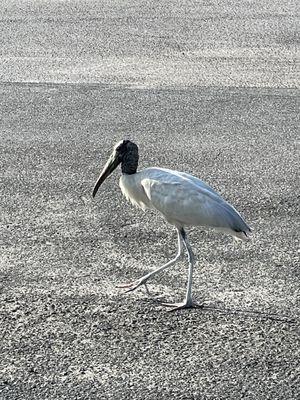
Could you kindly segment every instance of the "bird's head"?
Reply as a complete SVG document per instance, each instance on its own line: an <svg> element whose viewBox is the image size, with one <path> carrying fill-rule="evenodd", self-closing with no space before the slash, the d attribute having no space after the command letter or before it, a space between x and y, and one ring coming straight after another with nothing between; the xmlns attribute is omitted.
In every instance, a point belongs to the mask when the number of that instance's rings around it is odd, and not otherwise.
<svg viewBox="0 0 300 400"><path fill-rule="evenodd" d="M122 140L115 145L113 151L103 169L94 187L92 195L95 196L99 188L104 181L117 167L122 162L122 172L124 173L131 174L136 172L138 161L138 149L137 145L129 140Z"/></svg>

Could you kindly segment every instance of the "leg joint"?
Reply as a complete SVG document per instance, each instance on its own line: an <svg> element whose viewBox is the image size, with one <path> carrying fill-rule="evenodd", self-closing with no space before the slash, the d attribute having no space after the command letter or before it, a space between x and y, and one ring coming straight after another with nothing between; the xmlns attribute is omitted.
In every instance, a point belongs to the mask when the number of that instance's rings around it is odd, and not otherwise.
<svg viewBox="0 0 300 400"><path fill-rule="evenodd" d="M183 227L182 229L181 227L180 232L180 233L184 241L186 238L186 233Z"/></svg>

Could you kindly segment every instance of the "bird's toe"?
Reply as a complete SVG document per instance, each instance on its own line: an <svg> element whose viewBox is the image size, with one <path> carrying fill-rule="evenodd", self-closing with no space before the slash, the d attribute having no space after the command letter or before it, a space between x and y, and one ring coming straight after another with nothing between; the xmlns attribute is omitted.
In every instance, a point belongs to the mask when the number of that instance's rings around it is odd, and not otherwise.
<svg viewBox="0 0 300 400"><path fill-rule="evenodd" d="M142 280L139 280L129 283L120 284L115 287L120 288L126 289L125 292L125 293L133 291L143 284L145 284L146 283Z"/></svg>
<svg viewBox="0 0 300 400"><path fill-rule="evenodd" d="M179 303L161 303L161 305L172 308L171 309L167 311L174 311L183 309L194 308L201 308L204 306L195 303L193 302L183 302Z"/></svg>
<svg viewBox="0 0 300 400"><path fill-rule="evenodd" d="M125 293L127 293L133 291L139 287L141 285L133 283L132 286L128 287L125 291Z"/></svg>
<svg viewBox="0 0 300 400"><path fill-rule="evenodd" d="M120 284L116 285L116 288L128 288L132 286L134 284L132 283L122 283L124 284Z"/></svg>

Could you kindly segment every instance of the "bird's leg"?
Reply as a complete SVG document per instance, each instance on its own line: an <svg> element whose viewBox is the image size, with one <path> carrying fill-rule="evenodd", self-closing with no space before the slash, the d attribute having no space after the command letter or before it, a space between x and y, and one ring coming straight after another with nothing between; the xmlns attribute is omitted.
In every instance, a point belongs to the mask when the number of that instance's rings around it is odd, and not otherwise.
<svg viewBox="0 0 300 400"><path fill-rule="evenodd" d="M182 303L163 303L161 304L170 307L172 307L172 311L175 310L186 308L199 307L199 306L193 303L192 296L192 286L193 270L195 262L195 258L191 247L188 240L185 232L183 228L180 231L183 242L188 254L189 267L188 278L187 289L185 299Z"/></svg>
<svg viewBox="0 0 300 400"><path fill-rule="evenodd" d="M126 292L128 292L132 291L136 289L141 285L145 285L148 294L150 293L147 289L146 283L148 280L150 278L159 272L173 265L180 259L183 248L182 245L182 236L179 229L178 230L178 250L177 254L174 259L171 260L162 266L151 272L145 275L139 279L131 283L127 283L118 285L115 287L119 288L123 288L127 289Z"/></svg>

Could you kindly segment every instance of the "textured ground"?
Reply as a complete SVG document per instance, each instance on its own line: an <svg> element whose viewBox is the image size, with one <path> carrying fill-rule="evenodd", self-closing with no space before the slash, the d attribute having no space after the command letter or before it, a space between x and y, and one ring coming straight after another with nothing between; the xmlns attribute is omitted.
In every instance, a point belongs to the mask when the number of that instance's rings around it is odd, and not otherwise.
<svg viewBox="0 0 300 400"><path fill-rule="evenodd" d="M295 88L294 48L296 40L293 3L243 2L244 12L213 2L191 3L153 7L154 2L119 2L112 7L94 2L25 2L8 2L2 18L0 122L1 205L0 316L0 400L63 399L269 399L295 400L299 391L299 181L298 92ZM118 172L105 182L94 202L90 195L94 182L114 143L124 137L130 137L140 145L140 167L159 165L193 173L209 183L239 210L254 229L252 243L235 244L229 237L199 229L190 229L190 239L197 256L193 297L205 305L204 309L169 313L141 290L125 295L115 288L116 283L132 280L172 257L176 250L176 233L156 213L136 210L123 199L117 184ZM187 265L183 262L152 281L149 287L154 296L164 300L181 300L185 290ZM185 51L191 62L186 70L174 44L175 40L186 44ZM194 55L202 51L215 51L217 55L204 61ZM200 71L204 66L210 73L207 77ZM230 82L224 64L232 71ZM64 61L71 67L62 72ZM267 48L263 59L257 54ZM192 72L195 65L200 76Z"/></svg>

